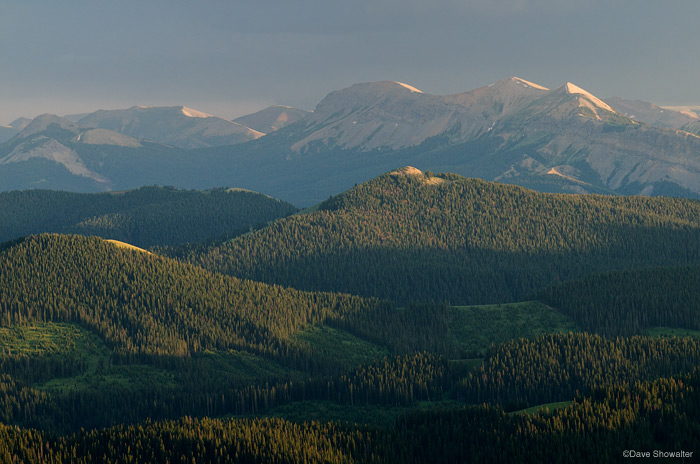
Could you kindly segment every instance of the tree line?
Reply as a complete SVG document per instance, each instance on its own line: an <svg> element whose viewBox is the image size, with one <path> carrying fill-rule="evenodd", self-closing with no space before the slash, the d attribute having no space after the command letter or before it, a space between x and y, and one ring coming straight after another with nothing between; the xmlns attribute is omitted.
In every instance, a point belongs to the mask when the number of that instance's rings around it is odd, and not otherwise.
<svg viewBox="0 0 700 464"><path fill-rule="evenodd" d="M261 194L245 191L234 191L221 188L206 191L180 190L172 188L151 186L123 192L88 194L43 190L31 190L0 192L0 241L5 241L28 235L42 233L54 233L92 235L123 241L142 247L169 247L228 239L262 226L273 220L295 213L297 209L292 205Z"/></svg>

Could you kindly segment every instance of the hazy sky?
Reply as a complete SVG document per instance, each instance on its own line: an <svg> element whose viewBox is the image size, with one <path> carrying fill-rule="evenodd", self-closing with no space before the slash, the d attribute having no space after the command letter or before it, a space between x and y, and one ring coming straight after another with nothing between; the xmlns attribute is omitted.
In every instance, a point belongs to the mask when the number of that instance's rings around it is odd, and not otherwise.
<svg viewBox="0 0 700 464"><path fill-rule="evenodd" d="M570 81L600 97L618 96L671 105L700 104L700 2L696 0L319 0L0 0L0 124L6 124L20 116L31 117L48 112L61 115L141 105L183 105L231 119L277 103L312 109L328 92L361 82L397 79L432 94L449 94L470 90L514 75L554 89Z"/></svg>

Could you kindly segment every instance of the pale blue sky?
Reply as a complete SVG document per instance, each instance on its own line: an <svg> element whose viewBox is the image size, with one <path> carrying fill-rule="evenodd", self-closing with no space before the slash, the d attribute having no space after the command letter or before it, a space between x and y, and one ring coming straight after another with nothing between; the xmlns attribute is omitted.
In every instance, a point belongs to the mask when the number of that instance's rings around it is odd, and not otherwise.
<svg viewBox="0 0 700 464"><path fill-rule="evenodd" d="M513 75L553 88L570 81L603 98L615 95L663 104L700 104L700 24L700 3L696 0L489 0L437 0L430 2L411 0L204 0L200 1L168 0L0 0L0 124L7 124L18 116L33 117L44 112L66 114L139 105L184 105L231 119L276 103L311 109L329 92L361 81L396 80L408 83L428 93L443 94L467 91Z"/></svg>

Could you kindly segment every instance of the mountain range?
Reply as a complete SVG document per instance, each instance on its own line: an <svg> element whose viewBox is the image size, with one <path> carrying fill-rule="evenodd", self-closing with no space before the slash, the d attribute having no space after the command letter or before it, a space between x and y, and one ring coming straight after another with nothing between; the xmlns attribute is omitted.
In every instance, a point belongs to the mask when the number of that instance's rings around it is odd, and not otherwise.
<svg viewBox="0 0 700 464"><path fill-rule="evenodd" d="M124 110L100 111L68 120L45 115L22 128L20 122L7 129L18 133L0 146L0 181L3 189L52 188L81 191L98 191L132 188L145 184L172 185L185 188L238 187L264 192L300 206L311 205L384 172L409 164L423 170L443 171L521 185L548 192L700 196L700 119L691 111L679 112L636 101L613 98L604 100L571 83L552 89L515 77L467 92L443 96L427 94L410 85L392 81L358 84L329 93L311 113L287 107L275 106L232 122L183 107L151 108L135 107Z"/></svg>

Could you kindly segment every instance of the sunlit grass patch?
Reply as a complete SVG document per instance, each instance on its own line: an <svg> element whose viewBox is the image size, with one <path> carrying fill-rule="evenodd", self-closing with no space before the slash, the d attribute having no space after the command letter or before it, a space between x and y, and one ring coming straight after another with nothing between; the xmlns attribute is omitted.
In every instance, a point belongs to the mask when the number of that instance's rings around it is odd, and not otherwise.
<svg viewBox="0 0 700 464"><path fill-rule="evenodd" d="M12 356L25 355L29 356L74 355L88 356L94 352L104 353L107 348L99 338L91 332L73 324L46 322L36 322L22 325L15 325L7 327L0 327L0 356Z"/></svg>

